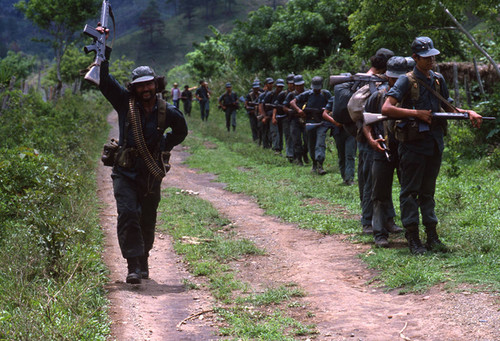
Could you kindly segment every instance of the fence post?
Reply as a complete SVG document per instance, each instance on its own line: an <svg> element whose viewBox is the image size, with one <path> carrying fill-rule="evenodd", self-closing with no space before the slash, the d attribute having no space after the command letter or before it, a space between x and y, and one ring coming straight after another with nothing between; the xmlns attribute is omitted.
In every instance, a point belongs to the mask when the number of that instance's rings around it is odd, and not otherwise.
<svg viewBox="0 0 500 341"><path fill-rule="evenodd" d="M453 63L453 79L454 83L455 101L455 106L457 107L461 107L460 95L459 91L458 72L458 67L456 63Z"/></svg>

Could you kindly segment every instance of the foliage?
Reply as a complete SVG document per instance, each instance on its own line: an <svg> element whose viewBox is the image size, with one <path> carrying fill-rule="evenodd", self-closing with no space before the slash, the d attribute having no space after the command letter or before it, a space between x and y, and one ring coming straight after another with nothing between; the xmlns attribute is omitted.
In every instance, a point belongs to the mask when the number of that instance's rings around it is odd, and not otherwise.
<svg viewBox="0 0 500 341"><path fill-rule="evenodd" d="M86 69L93 61L93 56L91 55L83 54L81 49L73 44L67 47L66 53L62 56L60 67L61 76L61 80L66 83L72 83L76 80L81 78L80 71ZM45 83L56 84L58 83L57 74L57 64L52 64L45 79Z"/></svg>
<svg viewBox="0 0 500 341"><path fill-rule="evenodd" d="M354 42L354 50L360 57L369 58L379 47L385 47L391 49L400 55L411 55L411 43L415 37L424 35L432 38L435 44L444 56L464 56L463 48L459 42L460 38L458 31L447 29L447 26L453 26L452 22L439 4L439 0L413 0L402 2L397 2L381 0L360 0L358 9L349 16L349 29ZM459 1L443 0L442 2L459 21L464 21L466 13L470 11L475 14L490 18L489 8L493 8L498 13L498 2L494 0Z"/></svg>
<svg viewBox="0 0 500 341"><path fill-rule="evenodd" d="M44 103L38 94L22 95L18 90L5 93L9 98L8 107L0 117L0 230L0 339L19 340L105 340L109 332L109 323L107 319L105 294L102 289L106 279L106 271L100 256L102 237L98 222L95 182L92 171L97 150L106 128L105 117L96 107L100 104L89 95L85 98L74 96L65 96L55 104Z"/></svg>
<svg viewBox="0 0 500 341"><path fill-rule="evenodd" d="M0 87L7 87L14 76L17 80L24 79L31 73L35 65L35 57L27 55L21 52L8 51L6 57L0 60Z"/></svg>
<svg viewBox="0 0 500 341"><path fill-rule="evenodd" d="M223 75L229 62L229 47L224 36L213 27L210 27L215 36L213 37L206 37L204 42L198 44L194 44L195 50L187 54L186 57L188 61L188 64L193 74L200 78L209 78Z"/></svg>
<svg viewBox="0 0 500 341"><path fill-rule="evenodd" d="M349 35L347 28L347 17L350 12L351 2L328 0L313 1L309 0L297 0L289 2L275 11L268 7L262 7L258 10L249 14L247 22L238 21L230 36L230 43L232 52L241 68L256 72L263 69L270 70L288 70L297 72L304 69L315 67L323 63L324 58L336 53L339 47L348 48L350 44Z"/></svg>
<svg viewBox="0 0 500 341"><path fill-rule="evenodd" d="M154 43L154 34L158 33L160 37L163 33L164 27L164 23L161 18L161 14L158 8L157 1L155 0L150 0L149 4L143 12L139 16L138 20L138 24L149 36L150 45Z"/></svg>
<svg viewBox="0 0 500 341"><path fill-rule="evenodd" d="M42 38L42 41L49 44L54 51L56 62L57 78L60 88L62 82L61 69L61 61L66 49L75 38L74 33L82 29L85 21L96 13L99 8L100 0L80 0L76 1L54 0L21 0L14 6L25 14L26 18L33 22L38 27L48 32L50 38Z"/></svg>

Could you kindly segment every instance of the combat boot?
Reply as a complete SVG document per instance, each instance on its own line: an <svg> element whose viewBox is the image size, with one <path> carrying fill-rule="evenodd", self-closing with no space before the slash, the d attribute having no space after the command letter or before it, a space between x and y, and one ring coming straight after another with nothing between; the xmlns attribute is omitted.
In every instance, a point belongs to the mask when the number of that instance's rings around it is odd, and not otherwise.
<svg viewBox="0 0 500 341"><path fill-rule="evenodd" d="M427 249L430 250L438 251L443 252L447 252L448 250L447 246L441 242L439 238L437 232L435 224L434 226L426 226L425 229L427 237L426 244L425 244Z"/></svg>
<svg viewBox="0 0 500 341"><path fill-rule="evenodd" d="M140 284L141 282L141 274L139 262L138 257L134 257L130 258L127 258L127 262L128 274L126 278L126 283L135 284Z"/></svg>
<svg viewBox="0 0 500 341"><path fill-rule="evenodd" d="M404 230L395 223L393 218L389 218L387 222L386 230L390 233L397 234L403 232Z"/></svg>
<svg viewBox="0 0 500 341"><path fill-rule="evenodd" d="M299 166L303 166L304 165L300 157L296 158L293 161L294 164Z"/></svg>
<svg viewBox="0 0 500 341"><path fill-rule="evenodd" d="M325 175L327 173L323 168L323 162L318 162L316 172L317 170L317 174L321 175Z"/></svg>
<svg viewBox="0 0 500 341"><path fill-rule="evenodd" d="M314 159L313 162L311 172L313 173L317 173L317 163Z"/></svg>
<svg viewBox="0 0 500 341"><path fill-rule="evenodd" d="M303 152L302 158L304 163L307 164L310 162L306 151L304 154Z"/></svg>
<svg viewBox="0 0 500 341"><path fill-rule="evenodd" d="M417 255L422 255L426 253L426 249L422 244L419 235L418 225L411 225L406 227L406 229L405 236L408 242L408 245L411 253Z"/></svg>
<svg viewBox="0 0 500 341"><path fill-rule="evenodd" d="M148 256L146 255L139 257L139 262L141 278L144 279L149 279L149 275Z"/></svg>

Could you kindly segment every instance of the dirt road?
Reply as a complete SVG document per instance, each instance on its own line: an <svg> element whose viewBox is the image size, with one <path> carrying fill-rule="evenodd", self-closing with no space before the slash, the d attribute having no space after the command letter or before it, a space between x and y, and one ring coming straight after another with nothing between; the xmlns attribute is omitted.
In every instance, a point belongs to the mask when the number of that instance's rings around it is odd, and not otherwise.
<svg viewBox="0 0 500 341"><path fill-rule="evenodd" d="M171 162L173 166L162 185L199 192L200 197L211 202L221 213L234 223L240 237L248 238L267 251L267 255L252 258L251 262L237 262L232 265L238 269L242 280L249 282L255 288L276 284L294 282L306 291L307 312L315 313L310 323L315 323L320 333L316 336L317 340L452 340L500 340L500 304L498 296L480 293L448 293L437 287L424 294L399 295L395 292L387 293L366 284L374 275L357 256L370 246L355 245L343 240L343 236L326 236L285 223L265 214L250 197L225 191L224 185L216 182L214 175L198 173L182 164L188 153L181 147L174 149ZM100 167L98 176L99 193L105 205L102 214L102 222L108 238L104 257L111 271L111 279L109 285L113 336L118 340L217 340L210 316L190 320L179 329L176 325L188 316L211 308L213 301L207 293L202 291L185 291L181 279L189 277L178 256L173 253L169 236L158 235L152 254L151 279L138 286L129 286L124 283L126 265L119 252L115 232L116 213L108 168ZM115 115L110 115L110 123L116 125ZM109 136L118 136L115 130Z"/></svg>

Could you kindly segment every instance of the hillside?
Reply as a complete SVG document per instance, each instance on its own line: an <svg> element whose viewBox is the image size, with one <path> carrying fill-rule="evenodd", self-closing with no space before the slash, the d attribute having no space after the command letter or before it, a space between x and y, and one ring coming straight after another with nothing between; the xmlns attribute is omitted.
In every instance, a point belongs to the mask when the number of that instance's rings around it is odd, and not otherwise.
<svg viewBox="0 0 500 341"><path fill-rule="evenodd" d="M237 19L245 19L248 13L263 5L272 6L285 4L287 0L234 0L230 1L210 0L189 1L185 0L112 0L111 4L116 20L116 39L114 45L114 58L124 55L140 64L148 63L155 66L162 71L183 63L185 54L191 50L193 42L198 42L203 40L205 36L211 34L207 26L212 25L222 32L229 32ZM0 14L0 58L4 57L9 49L51 57L51 52L46 45L34 42L32 38L43 38L44 33L35 28L13 5L20 0L0 0L0 5L3 10ZM162 32L153 34L152 38L145 34L139 24L139 18L152 3L163 25ZM95 19L88 20L89 24L95 24L98 20L98 14ZM190 25L185 13L190 13L191 19ZM89 39L82 37L87 44Z"/></svg>

